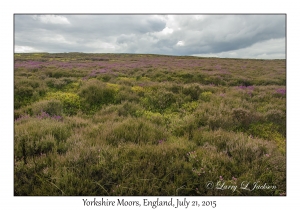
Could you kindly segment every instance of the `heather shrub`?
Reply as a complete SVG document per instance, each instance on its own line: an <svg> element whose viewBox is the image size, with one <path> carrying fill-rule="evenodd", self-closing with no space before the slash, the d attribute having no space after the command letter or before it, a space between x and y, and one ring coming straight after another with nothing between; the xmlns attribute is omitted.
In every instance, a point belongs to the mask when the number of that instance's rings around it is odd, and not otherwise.
<svg viewBox="0 0 300 210"><path fill-rule="evenodd" d="M39 188L38 188L43 182L37 174L37 172L36 165L38 165L32 162L25 164L21 161L15 161L14 170L14 195L18 196L31 195L44 195L48 193L53 195L54 194L50 192L52 191L47 191L43 188L39 190ZM44 164L39 164L40 168L42 165L45 169L47 167L47 163L46 160ZM36 174L34 177L33 174Z"/></svg>
<svg viewBox="0 0 300 210"><path fill-rule="evenodd" d="M262 158L266 154L271 154L276 152L276 148L275 144L258 138L253 138L244 134L234 132L230 132L221 129L214 131L204 131L198 130L200 131L195 132L193 139L198 145L204 147L208 145L212 145L216 146L217 152L221 152L226 154L226 155L235 159L235 161L244 163L248 162L250 163L257 159Z"/></svg>
<svg viewBox="0 0 300 210"><path fill-rule="evenodd" d="M176 94L180 93L181 91L182 93L182 89L183 89L181 85L173 84L168 88L168 89L172 92Z"/></svg>
<svg viewBox="0 0 300 210"><path fill-rule="evenodd" d="M209 106L209 104L208 103L204 103L200 101L199 100L198 106L195 111L191 113L195 118L196 120L195 122L197 127L208 126L208 119L212 113L213 114L216 113L216 110L214 110L214 107Z"/></svg>
<svg viewBox="0 0 300 210"><path fill-rule="evenodd" d="M36 102L31 105L32 113L33 115L37 115L41 113L41 112L45 112L52 116L56 115L58 116L62 116L63 112L63 105L61 101L56 99L51 99L49 100L44 100L37 102Z"/></svg>
<svg viewBox="0 0 300 210"><path fill-rule="evenodd" d="M188 115L182 118L178 118L172 119L170 125L170 129L171 133L177 137L180 137L185 136L189 139L191 139L193 135L193 130L197 128L197 118L191 114L192 115Z"/></svg>
<svg viewBox="0 0 300 210"><path fill-rule="evenodd" d="M123 106L118 109L118 115L121 116L128 117L126 116L138 117L139 113L143 112L142 111L142 107L138 104L126 101L121 105Z"/></svg>
<svg viewBox="0 0 300 210"><path fill-rule="evenodd" d="M50 77L46 78L45 77L45 81L48 87L53 88L59 90L64 89L62 88L67 88L67 86L70 90L72 87L68 87L69 85L73 83L74 86L76 82L77 79L73 77L68 77L56 78L58 79L54 78L48 78Z"/></svg>
<svg viewBox="0 0 300 210"><path fill-rule="evenodd" d="M128 87L124 87L118 91L118 92L115 97L115 102L117 103L121 103L125 101L134 102L136 103L139 102L140 98L138 95L138 94L131 90L132 89Z"/></svg>
<svg viewBox="0 0 300 210"><path fill-rule="evenodd" d="M64 87L67 83L66 81L60 78L61 79L52 78L48 78L46 79L45 80L45 81L48 86L48 87L53 88L60 89Z"/></svg>
<svg viewBox="0 0 300 210"><path fill-rule="evenodd" d="M276 109L272 109L268 110L265 114L266 120L275 124L282 125L283 128L285 128L286 122L286 113L280 110Z"/></svg>
<svg viewBox="0 0 300 210"><path fill-rule="evenodd" d="M109 82L112 78L112 76L107 74L103 74L105 75L100 76L100 79L104 82Z"/></svg>
<svg viewBox="0 0 300 210"><path fill-rule="evenodd" d="M174 94L171 92L163 90L151 90L153 91L148 91L145 93L145 97L141 98L141 102L144 106L147 109L153 111L162 113L164 110L168 108L176 102L176 98Z"/></svg>
<svg viewBox="0 0 300 210"><path fill-rule="evenodd" d="M15 100L15 106L18 106L15 108L19 108L22 104L22 102L25 103L25 102L30 100L33 94L34 88L26 84L22 85L20 84L16 84L14 88Z"/></svg>
<svg viewBox="0 0 300 210"><path fill-rule="evenodd" d="M64 118L64 122L68 124L70 126L68 127L74 128L78 128L85 127L89 125L89 120L85 119L84 118L77 115L73 116L72 116Z"/></svg>
<svg viewBox="0 0 300 210"><path fill-rule="evenodd" d="M265 115L268 122L279 125L278 126L278 132L285 136L286 134L286 113L280 110L274 109L270 109L272 110L267 111Z"/></svg>
<svg viewBox="0 0 300 210"><path fill-rule="evenodd" d="M79 74L76 72L77 73L70 71L64 71L60 69L55 69L50 70L46 70L45 72L48 77L59 79L57 78L67 77L80 76L83 74Z"/></svg>
<svg viewBox="0 0 300 210"><path fill-rule="evenodd" d="M116 85L117 84L118 84L122 86L128 86L132 87L134 84L135 79L131 78L123 77L124 76L119 76L117 79Z"/></svg>
<svg viewBox="0 0 300 210"><path fill-rule="evenodd" d="M197 85L189 85L191 86L184 87L182 91L182 93L186 95L191 97L191 101L192 100L194 101L199 99L199 96L202 92L201 88Z"/></svg>
<svg viewBox="0 0 300 210"><path fill-rule="evenodd" d="M130 142L141 145L146 144L156 144L162 139L166 139L167 135L163 128L160 127L146 120L130 118L122 122L117 125L116 126L106 138L106 139L109 144L116 145L123 143L127 143Z"/></svg>
<svg viewBox="0 0 300 210"><path fill-rule="evenodd" d="M17 159L23 159L25 163L27 158L49 152L54 150L54 148L65 142L68 137L70 136L71 132L70 128L63 122L58 121L54 119L49 118L43 119L33 118L27 121L15 124L15 139L14 144L15 142L14 149L15 149L14 154Z"/></svg>
<svg viewBox="0 0 300 210"><path fill-rule="evenodd" d="M226 130L234 130L236 126L236 122L235 124L231 116L227 113L216 113L216 114L208 116L207 123L207 124L211 130L215 130L221 128L225 129Z"/></svg>
<svg viewBox="0 0 300 210"><path fill-rule="evenodd" d="M14 120L18 120L16 119L21 118L24 116L28 116L32 115L32 109L30 105L26 105L28 106L25 106L19 109L15 109L14 112Z"/></svg>
<svg viewBox="0 0 300 210"><path fill-rule="evenodd" d="M234 122L238 123L237 124L237 127L239 127L243 129L247 129L251 123L256 122L256 123L260 121L261 120L261 116L258 114L254 112L249 112L251 111L243 108L234 108L232 111L232 115Z"/></svg>
<svg viewBox="0 0 300 210"><path fill-rule="evenodd" d="M27 105L34 101L38 100L41 96L44 96L47 90L46 86L43 82L36 79L19 79L21 80L16 80L14 84L14 106L16 110L22 106Z"/></svg>
<svg viewBox="0 0 300 210"><path fill-rule="evenodd" d="M82 98L83 102L83 111L87 112L94 111L95 111L102 107L103 105L116 102L115 101L115 97L117 93L117 92L114 88L107 85L98 80L92 79L82 85L79 92L79 96Z"/></svg>
<svg viewBox="0 0 300 210"><path fill-rule="evenodd" d="M211 76L207 78L206 79L204 82L206 84L222 85L226 85L226 83L221 76L217 75L219 76Z"/></svg>

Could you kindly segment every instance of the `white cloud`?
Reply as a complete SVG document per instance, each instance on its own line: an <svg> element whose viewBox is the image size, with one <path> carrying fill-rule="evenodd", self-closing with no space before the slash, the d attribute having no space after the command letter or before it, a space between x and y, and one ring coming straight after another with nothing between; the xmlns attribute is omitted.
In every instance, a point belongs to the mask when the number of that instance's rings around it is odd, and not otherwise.
<svg viewBox="0 0 300 210"><path fill-rule="evenodd" d="M39 52L41 51L37 49L29 46L22 46L16 45L15 48L15 53L22 53L35 52Z"/></svg>
<svg viewBox="0 0 300 210"><path fill-rule="evenodd" d="M147 33L145 34L148 35L152 36L152 35L157 38L165 37L172 34L174 31L172 28L166 27L161 31L157 32L153 32Z"/></svg>
<svg viewBox="0 0 300 210"><path fill-rule="evenodd" d="M70 24L69 20L66 17L58 15L34 15L32 16L34 20L37 20L43 23L48 24Z"/></svg>
<svg viewBox="0 0 300 210"><path fill-rule="evenodd" d="M179 46L184 46L184 42L182 41L178 41L176 45Z"/></svg>
<svg viewBox="0 0 300 210"><path fill-rule="evenodd" d="M172 34L174 30L171 28L167 27L163 29L162 32L164 34Z"/></svg>
<svg viewBox="0 0 300 210"><path fill-rule="evenodd" d="M166 26L173 29L180 30L180 26L181 28L180 24L179 19L180 21L183 17L179 15L180 16L174 15L167 15L166 18L165 23L166 21Z"/></svg>

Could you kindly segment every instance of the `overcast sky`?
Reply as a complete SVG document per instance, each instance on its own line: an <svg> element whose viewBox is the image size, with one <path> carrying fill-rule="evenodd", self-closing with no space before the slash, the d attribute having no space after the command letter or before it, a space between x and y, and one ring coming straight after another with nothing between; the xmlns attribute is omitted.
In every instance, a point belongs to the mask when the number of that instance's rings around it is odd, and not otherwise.
<svg viewBox="0 0 300 210"><path fill-rule="evenodd" d="M61 52L109 53L131 53L204 56L215 57L278 59L285 58L286 20L286 15L62 15L15 15L14 19L15 33L15 52L48 52L52 53Z"/></svg>

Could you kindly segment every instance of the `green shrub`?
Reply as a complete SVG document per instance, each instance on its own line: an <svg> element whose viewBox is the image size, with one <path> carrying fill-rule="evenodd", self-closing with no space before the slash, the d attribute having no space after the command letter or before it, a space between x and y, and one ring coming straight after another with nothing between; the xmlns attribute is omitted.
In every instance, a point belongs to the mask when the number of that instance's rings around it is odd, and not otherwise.
<svg viewBox="0 0 300 210"><path fill-rule="evenodd" d="M251 124L249 129L248 132L250 134L258 137L276 142L277 145L279 149L282 153L285 153L286 149L286 145L285 136L280 133L280 126L277 125L273 123L255 123Z"/></svg>
<svg viewBox="0 0 300 210"><path fill-rule="evenodd" d="M103 83L97 80L93 79L92 79L83 84L83 85L80 89L79 95L83 100L83 108L85 112L94 111L92 110L97 110L106 104L114 103L117 92L114 87L110 87Z"/></svg>
<svg viewBox="0 0 300 210"><path fill-rule="evenodd" d="M277 131L283 135L284 137L286 134L286 113L280 110L270 109L272 110L267 111L265 115L268 122L278 125L278 127Z"/></svg>
<svg viewBox="0 0 300 210"><path fill-rule="evenodd" d="M198 100L200 95L202 91L200 87L197 85L189 85L191 86L184 87L182 91L182 93L186 95L191 97L191 100L196 101L194 100Z"/></svg>
<svg viewBox="0 0 300 210"><path fill-rule="evenodd" d="M59 78L65 77L80 76L78 75L82 76L81 75L80 73L79 75L73 72L69 71L65 71L61 69L56 69L54 70L48 70L45 72L47 76L58 79Z"/></svg>
<svg viewBox="0 0 300 210"><path fill-rule="evenodd" d="M211 100L210 99L212 94L210 91L204 91L206 92L202 92L200 96L200 99L207 102Z"/></svg>
<svg viewBox="0 0 300 210"><path fill-rule="evenodd" d="M112 76L111 78L111 75L103 75L100 77L103 82L107 82L111 80Z"/></svg>
<svg viewBox="0 0 300 210"><path fill-rule="evenodd" d="M180 93L182 90L183 89L182 86L175 84L174 84L168 89L171 91L176 94Z"/></svg>
<svg viewBox="0 0 300 210"><path fill-rule="evenodd" d="M51 92L47 93L46 97L44 97L48 100L60 100L63 106L63 113L67 114L68 115L73 115L77 113L80 109L81 107L80 98L77 94L73 93L57 91L58 92ZM56 102L56 107L59 107L58 102Z"/></svg>
<svg viewBox="0 0 300 210"><path fill-rule="evenodd" d="M254 123L253 125L252 123L249 129L250 134L257 136L261 138L268 139L272 139L272 137L276 132L278 128L278 126L272 123L265 123L263 124L259 123Z"/></svg>
<svg viewBox="0 0 300 210"><path fill-rule="evenodd" d="M163 90L156 90L158 91L152 90L154 91L147 91L145 94L145 95L141 100L142 103L146 109L156 112L160 112L161 113L164 111L176 102L176 98L174 94L171 92Z"/></svg>
<svg viewBox="0 0 300 210"><path fill-rule="evenodd" d="M134 102L136 103L139 102L140 98L138 95L138 94L131 90L132 89L128 87L124 87L118 91L115 97L115 102L117 103L121 103L125 101Z"/></svg>
<svg viewBox="0 0 300 210"><path fill-rule="evenodd" d="M138 96L143 97L145 92L145 89L143 87L139 86L133 86L131 89L132 91L138 94Z"/></svg>
<svg viewBox="0 0 300 210"><path fill-rule="evenodd" d="M174 135L177 137L181 137L185 135L189 139L191 139L193 134L193 130L197 128L197 124L196 122L197 120L195 116L191 114L192 115L188 115L182 118L177 117L177 118L171 120L170 127L170 129L173 135Z"/></svg>
<svg viewBox="0 0 300 210"><path fill-rule="evenodd" d="M190 112L194 112L199 105L199 103L195 101L193 101L191 102L185 103L182 105L182 109L185 111Z"/></svg>
<svg viewBox="0 0 300 210"><path fill-rule="evenodd" d="M21 107L29 104L34 101L38 100L40 97L44 96L47 90L47 89L43 81L39 81L38 79L19 79L21 80L16 80L14 86L14 105L15 109L17 109Z"/></svg>

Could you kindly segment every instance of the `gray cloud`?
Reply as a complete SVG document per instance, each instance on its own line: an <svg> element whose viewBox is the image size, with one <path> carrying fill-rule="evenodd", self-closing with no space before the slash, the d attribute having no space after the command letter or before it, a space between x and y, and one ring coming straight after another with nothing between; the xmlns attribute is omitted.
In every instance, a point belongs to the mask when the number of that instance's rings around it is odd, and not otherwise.
<svg viewBox="0 0 300 210"><path fill-rule="evenodd" d="M234 55L237 57L244 57L255 58L259 56L266 58L285 57L285 15L15 15L15 52L22 52L40 51L53 52L68 52L75 51L79 52L120 53L147 53L181 55L206 55L225 56Z"/></svg>

